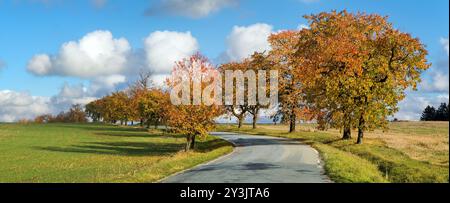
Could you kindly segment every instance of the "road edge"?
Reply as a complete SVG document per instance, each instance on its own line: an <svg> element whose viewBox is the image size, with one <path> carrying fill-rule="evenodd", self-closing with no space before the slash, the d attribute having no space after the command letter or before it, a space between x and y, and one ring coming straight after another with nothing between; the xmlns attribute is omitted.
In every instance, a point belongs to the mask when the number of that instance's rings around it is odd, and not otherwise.
<svg viewBox="0 0 450 203"><path fill-rule="evenodd" d="M170 178L180 174L183 173L190 171L198 167L212 163L221 159L223 159L229 156L230 156L236 152L237 147L236 143L232 142L233 141L226 140L218 136L216 136L209 134L209 135L223 140L231 144L233 148L233 151L224 155L218 157L214 159L194 166L177 172L165 177L154 182L155 183L160 183L164 184L164 181Z"/></svg>

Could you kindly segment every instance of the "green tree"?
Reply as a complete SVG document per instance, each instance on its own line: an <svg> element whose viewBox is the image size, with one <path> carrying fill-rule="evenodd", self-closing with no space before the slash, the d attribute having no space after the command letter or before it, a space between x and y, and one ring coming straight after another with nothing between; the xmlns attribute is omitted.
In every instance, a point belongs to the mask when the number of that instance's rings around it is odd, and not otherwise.
<svg viewBox="0 0 450 203"><path fill-rule="evenodd" d="M434 121L436 117L436 111L434 107L428 105L424 110L421 117L421 121Z"/></svg>

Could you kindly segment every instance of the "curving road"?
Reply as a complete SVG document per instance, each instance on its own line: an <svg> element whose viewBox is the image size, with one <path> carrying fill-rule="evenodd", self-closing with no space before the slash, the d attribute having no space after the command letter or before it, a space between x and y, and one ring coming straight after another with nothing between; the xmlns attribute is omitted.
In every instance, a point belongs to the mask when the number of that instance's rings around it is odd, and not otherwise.
<svg viewBox="0 0 450 203"><path fill-rule="evenodd" d="M230 133L217 132L212 134L234 143L236 147L233 153L206 164L201 165L170 177L160 182L169 183L283 183L287 182L300 183L322 183L331 182L328 177L324 174L317 151L310 147L299 142L281 138L262 136L254 136Z"/></svg>

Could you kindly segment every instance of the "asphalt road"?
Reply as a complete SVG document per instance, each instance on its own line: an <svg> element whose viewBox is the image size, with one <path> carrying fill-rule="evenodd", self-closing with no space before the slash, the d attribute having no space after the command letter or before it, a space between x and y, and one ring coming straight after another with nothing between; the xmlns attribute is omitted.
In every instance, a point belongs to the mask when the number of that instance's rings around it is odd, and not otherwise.
<svg viewBox="0 0 450 203"><path fill-rule="evenodd" d="M317 151L307 145L294 141L286 139L263 136L257 136L229 133L216 132L212 134L234 143L236 147L233 153L206 164L201 165L170 177L162 181L164 183L283 183L287 182L296 183L322 183L331 182L324 172Z"/></svg>

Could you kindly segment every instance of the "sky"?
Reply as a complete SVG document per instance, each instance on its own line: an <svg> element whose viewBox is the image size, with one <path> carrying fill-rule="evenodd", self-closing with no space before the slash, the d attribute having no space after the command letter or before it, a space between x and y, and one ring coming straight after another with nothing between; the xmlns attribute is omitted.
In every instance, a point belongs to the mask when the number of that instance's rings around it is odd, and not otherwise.
<svg viewBox="0 0 450 203"><path fill-rule="evenodd" d="M119 0L0 0L0 122L12 122L21 119L29 119L44 113L57 113L67 109L71 104L78 103L84 104L113 91L122 89L134 79L140 70L148 70L153 72L155 82L159 84L170 71L174 62L199 51L216 64L229 61L239 61L256 51L270 50L267 38L270 34L282 30L307 28L308 22L302 17L306 15L345 9L350 12L374 13L389 17L389 21L398 29L420 39L429 52L428 60L434 65L422 74L423 81L418 85L418 91L407 90L407 97L399 103L400 110L394 117L404 120L418 120L423 109L428 105L438 106L441 102L449 102L449 44L448 40L449 8L449 0L426 1L412 0L344 0L340 1L324 0L138 0L131 1Z"/></svg>

